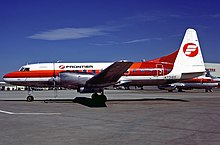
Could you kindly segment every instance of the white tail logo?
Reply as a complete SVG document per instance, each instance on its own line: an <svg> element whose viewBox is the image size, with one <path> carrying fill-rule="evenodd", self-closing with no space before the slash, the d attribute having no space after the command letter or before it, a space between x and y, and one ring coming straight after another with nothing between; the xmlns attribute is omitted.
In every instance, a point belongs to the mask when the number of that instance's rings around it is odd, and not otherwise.
<svg viewBox="0 0 220 145"><path fill-rule="evenodd" d="M183 50L184 54L189 57L195 57L198 53L198 46L196 44L192 43L188 43L184 45Z"/></svg>

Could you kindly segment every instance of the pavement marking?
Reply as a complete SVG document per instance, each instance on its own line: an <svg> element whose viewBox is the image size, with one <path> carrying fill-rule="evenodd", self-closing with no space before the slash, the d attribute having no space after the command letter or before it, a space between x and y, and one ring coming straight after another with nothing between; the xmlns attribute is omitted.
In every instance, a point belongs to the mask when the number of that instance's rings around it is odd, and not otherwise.
<svg viewBox="0 0 220 145"><path fill-rule="evenodd" d="M61 113L13 113L16 115L61 115Z"/></svg>
<svg viewBox="0 0 220 145"><path fill-rule="evenodd" d="M12 115L61 115L61 113L16 113L2 110L0 110L0 114L1 113Z"/></svg>
<svg viewBox="0 0 220 145"><path fill-rule="evenodd" d="M0 110L0 113L9 114L14 114L14 113L2 110Z"/></svg>

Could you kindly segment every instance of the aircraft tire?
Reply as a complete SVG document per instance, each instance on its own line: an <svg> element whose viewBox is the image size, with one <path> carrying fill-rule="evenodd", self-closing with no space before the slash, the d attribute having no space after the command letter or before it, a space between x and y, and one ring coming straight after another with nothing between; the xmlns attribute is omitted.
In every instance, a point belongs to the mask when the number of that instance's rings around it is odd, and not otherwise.
<svg viewBox="0 0 220 145"><path fill-rule="evenodd" d="M104 102L108 101L107 100L107 99L106 95L102 94L104 95L100 95L101 100Z"/></svg>
<svg viewBox="0 0 220 145"><path fill-rule="evenodd" d="M94 100L99 96L97 93L94 93L94 95L93 93L91 97L93 101Z"/></svg>
<svg viewBox="0 0 220 145"><path fill-rule="evenodd" d="M104 95L99 95L96 93L94 93L94 95L93 93L91 97L94 102L99 103L105 103L107 101L107 97Z"/></svg>
<svg viewBox="0 0 220 145"><path fill-rule="evenodd" d="M34 97L30 95L27 97L27 102L31 102L34 101Z"/></svg>

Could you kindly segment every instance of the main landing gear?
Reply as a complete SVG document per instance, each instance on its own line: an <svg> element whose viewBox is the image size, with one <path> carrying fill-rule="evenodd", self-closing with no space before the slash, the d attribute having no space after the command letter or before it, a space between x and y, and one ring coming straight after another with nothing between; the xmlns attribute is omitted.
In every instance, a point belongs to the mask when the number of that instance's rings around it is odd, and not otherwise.
<svg viewBox="0 0 220 145"><path fill-rule="evenodd" d="M208 89L205 89L205 92L213 92L212 88Z"/></svg>
<svg viewBox="0 0 220 145"><path fill-rule="evenodd" d="M107 101L107 97L105 96L103 92L99 95L98 93L93 93L91 97L93 102L96 103L105 103Z"/></svg>

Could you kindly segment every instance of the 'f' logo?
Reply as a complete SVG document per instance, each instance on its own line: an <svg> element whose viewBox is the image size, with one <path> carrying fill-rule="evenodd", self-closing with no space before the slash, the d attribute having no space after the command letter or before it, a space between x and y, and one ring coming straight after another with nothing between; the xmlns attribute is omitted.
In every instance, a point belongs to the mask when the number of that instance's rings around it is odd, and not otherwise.
<svg viewBox="0 0 220 145"><path fill-rule="evenodd" d="M196 44L192 43L188 43L184 45L183 50L184 54L189 57L195 57L198 53L198 46Z"/></svg>
<svg viewBox="0 0 220 145"><path fill-rule="evenodd" d="M60 69L64 69L66 67L64 65L60 65L59 67Z"/></svg>

